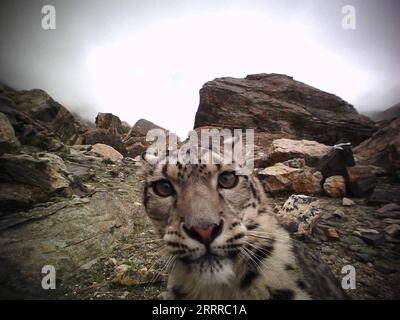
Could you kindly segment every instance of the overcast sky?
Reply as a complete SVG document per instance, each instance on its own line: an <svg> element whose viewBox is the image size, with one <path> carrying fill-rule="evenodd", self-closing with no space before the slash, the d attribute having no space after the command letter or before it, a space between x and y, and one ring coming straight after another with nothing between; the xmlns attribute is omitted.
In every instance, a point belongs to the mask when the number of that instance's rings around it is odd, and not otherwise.
<svg viewBox="0 0 400 320"><path fill-rule="evenodd" d="M0 6L0 81L17 89L41 88L68 108L92 120L98 112L112 112L132 125L140 118L145 118L178 133L183 138L192 127L199 100L198 91L205 82L221 76L243 77L252 73L284 73L313 86L340 96L354 105L361 112L386 108L400 101L400 1L396 0L313 0L260 1L168 0L137 1L117 0L110 1L94 0L43 1L37 0L2 0ZM42 30L42 7L48 3L56 7L56 30ZM356 8L356 30L342 29L342 7L349 4Z"/></svg>

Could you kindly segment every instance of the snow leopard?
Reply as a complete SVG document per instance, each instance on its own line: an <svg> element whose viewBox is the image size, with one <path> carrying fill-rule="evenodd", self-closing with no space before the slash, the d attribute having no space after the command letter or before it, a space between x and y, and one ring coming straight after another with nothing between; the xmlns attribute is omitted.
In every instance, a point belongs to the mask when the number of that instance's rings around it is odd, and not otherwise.
<svg viewBox="0 0 400 320"><path fill-rule="evenodd" d="M144 184L143 201L147 214L162 242L168 271L167 299L198 300L210 299L227 300L263 299L274 300L347 299L346 295L327 266L322 263L319 258L309 253L301 242L295 241L278 222L269 200L260 181L254 172L240 173L235 163L203 163L200 158L198 163L184 163L155 160L149 161L144 153L143 158L145 175Z"/></svg>

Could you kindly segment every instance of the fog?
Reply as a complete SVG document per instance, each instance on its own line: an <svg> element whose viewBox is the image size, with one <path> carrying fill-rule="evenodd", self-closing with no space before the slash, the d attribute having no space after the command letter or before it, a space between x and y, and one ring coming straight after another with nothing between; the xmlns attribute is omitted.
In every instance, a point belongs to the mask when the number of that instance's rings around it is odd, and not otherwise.
<svg viewBox="0 0 400 320"><path fill-rule="evenodd" d="M143 117L177 133L183 138L192 127L199 100L198 91L205 82L221 76L243 77L252 73L272 72L288 74L298 80L337 95L352 103L360 112L385 109L400 101L400 43L398 39L400 28L400 1L393 0L333 1L266 1L160 1L91 0L83 1L15 1L7 0L0 3L0 82L18 89L44 88L55 100L92 121L98 112L111 112L131 124ZM41 9L48 3L56 8L56 30L43 30ZM356 29L346 30L342 27L343 5L352 5L356 11Z"/></svg>

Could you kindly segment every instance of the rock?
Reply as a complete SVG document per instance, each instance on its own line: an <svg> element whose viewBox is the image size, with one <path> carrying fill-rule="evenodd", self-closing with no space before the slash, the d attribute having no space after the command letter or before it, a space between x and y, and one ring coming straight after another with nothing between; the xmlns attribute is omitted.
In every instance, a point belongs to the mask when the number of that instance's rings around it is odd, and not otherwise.
<svg viewBox="0 0 400 320"><path fill-rule="evenodd" d="M378 218L385 218L400 219L400 206L399 204L391 203L386 205L385 205L376 211L375 216Z"/></svg>
<svg viewBox="0 0 400 320"><path fill-rule="evenodd" d="M337 209L333 212L328 212L324 213L323 218L326 220L328 220L332 218L341 218L345 215L344 214L343 210L339 209Z"/></svg>
<svg viewBox="0 0 400 320"><path fill-rule="evenodd" d="M155 142L151 141L146 141L146 136L149 130L155 129L159 129L163 131L166 135L171 134L169 131L156 125L153 123L144 119L139 119L135 124L130 130L123 138L123 142L126 147L128 156L133 158L145 152L148 147Z"/></svg>
<svg viewBox="0 0 400 320"><path fill-rule="evenodd" d="M104 144L96 143L92 148L90 152L98 156L100 156L106 159L109 159L115 162L123 159L123 156L116 150L112 147Z"/></svg>
<svg viewBox="0 0 400 320"><path fill-rule="evenodd" d="M400 203L400 186L393 185L387 184L381 184L376 187L368 200L368 203L375 204Z"/></svg>
<svg viewBox="0 0 400 320"><path fill-rule="evenodd" d="M285 203L280 211L277 212L277 216L279 220L285 228L289 230L289 232L304 236L307 236L311 234L314 226L316 225L321 218L322 214L322 211L319 205L318 199L316 198L303 195L291 195Z"/></svg>
<svg viewBox="0 0 400 320"><path fill-rule="evenodd" d="M16 155L6 154L0 157L0 197L1 211L6 212L28 207L34 203L48 200L53 193L62 191L69 187L71 181L68 178L68 172L62 159L54 154L41 152L32 155L24 154L20 154Z"/></svg>
<svg viewBox="0 0 400 320"><path fill-rule="evenodd" d="M340 176L332 176L328 178L324 181L323 188L325 192L325 193L332 197L342 197L346 192L346 186L344 177Z"/></svg>
<svg viewBox="0 0 400 320"><path fill-rule="evenodd" d="M381 171L378 167L362 165L357 165L352 167L347 168L348 190L349 194L355 197L365 197L370 195L376 186L377 182L377 176Z"/></svg>
<svg viewBox="0 0 400 320"><path fill-rule="evenodd" d="M338 234L336 229L334 228L328 228L326 231L326 235L328 239L328 240L333 241L339 241L340 239L340 238Z"/></svg>
<svg viewBox="0 0 400 320"><path fill-rule="evenodd" d="M283 163L283 164L292 168L296 168L300 169L305 167L306 165L305 160L300 158L294 158L296 159L291 159L284 162Z"/></svg>
<svg viewBox="0 0 400 320"><path fill-rule="evenodd" d="M122 137L119 135L114 135L110 134L107 130L98 128L94 129L92 129L86 132L83 136L83 143L90 145L100 144L104 144L112 147L124 156L128 154L125 144L122 141Z"/></svg>
<svg viewBox="0 0 400 320"><path fill-rule="evenodd" d="M127 239L137 239L138 226L144 230L148 230L151 226L145 218L143 208L136 206L135 202L141 201L142 193L140 186L143 178L139 175L131 175L126 183L112 184L110 189L107 184L113 179L107 179L106 167L103 163L96 176L99 180L96 190L89 198L71 198L57 197L57 202L50 202L38 204L28 210L0 216L0 285L1 291L8 289L14 294L20 296L31 296L37 298L46 296L49 292L42 289L41 282L43 275L40 271L44 265L49 264L56 266L57 276L57 281L65 285L71 283L71 278L78 274L81 280L78 270L95 259L101 260L110 256L115 257L115 250L120 250L121 243L126 243ZM52 290L52 294L62 294L63 287L57 285L57 290ZM120 195L115 188L123 188L126 192ZM125 169L128 164L121 164Z"/></svg>
<svg viewBox="0 0 400 320"><path fill-rule="evenodd" d="M257 168L264 168L268 166L269 158L267 154L262 151L257 151L259 152L255 152L254 159L254 167Z"/></svg>
<svg viewBox="0 0 400 320"><path fill-rule="evenodd" d="M22 144L33 145L43 149L50 150L50 147L56 147L56 142L68 144L80 144L82 141L82 135L90 128L60 104L52 99L45 91L36 89L17 91L1 86L0 95L1 101L0 112L5 113L13 126L19 140Z"/></svg>
<svg viewBox="0 0 400 320"><path fill-rule="evenodd" d="M384 214L389 212L393 212L400 211L400 205L395 203L390 203L388 204L383 206L379 209L376 211L380 214Z"/></svg>
<svg viewBox="0 0 400 320"><path fill-rule="evenodd" d="M375 134L355 148L354 152L359 163L362 164L366 164L378 166L385 168L389 172L393 173L400 169L400 116L392 121L387 125L379 130Z"/></svg>
<svg viewBox="0 0 400 320"><path fill-rule="evenodd" d="M155 276L154 272L148 271L146 267L139 270L133 270L129 265L123 264L117 267L116 267L112 275L111 281L116 284L127 286L143 285L144 284L150 283Z"/></svg>
<svg viewBox="0 0 400 320"><path fill-rule="evenodd" d="M352 149L352 145L349 143L341 143L333 147L330 152L321 159L316 166L316 169L320 171L323 174L324 178L328 178L332 176L340 176L347 177L347 168L355 165Z"/></svg>
<svg viewBox="0 0 400 320"><path fill-rule="evenodd" d="M374 123L366 117L358 114L354 107L336 96L319 90L295 80L291 77L285 75L271 74L248 75L245 79L239 79L228 77L215 79L206 83L200 91L200 102L195 118L194 128L209 126L231 128L254 128L256 132L265 132L278 135L282 138L293 136L303 139L312 140L329 145L333 145L342 139L346 139L356 145L371 136L376 129Z"/></svg>
<svg viewBox="0 0 400 320"><path fill-rule="evenodd" d="M398 103L383 111L372 114L371 117L374 121L389 121L389 122L399 117L400 115L400 103Z"/></svg>
<svg viewBox="0 0 400 320"><path fill-rule="evenodd" d="M288 160L297 158L304 159L305 163L309 166L315 166L320 160L322 158L330 152L331 147L322 144L315 141L305 140L294 140L288 139L282 138L284 139L278 139L273 141L269 149L268 156L269 154L269 164L272 165L279 162L283 162Z"/></svg>
<svg viewBox="0 0 400 320"><path fill-rule="evenodd" d="M386 226L384 230L390 237L395 238L400 238L400 225L398 224L393 224Z"/></svg>
<svg viewBox="0 0 400 320"><path fill-rule="evenodd" d="M120 118L110 113L98 113L98 114L95 121L97 129L98 128L103 129L107 131L110 135L115 135L113 136L121 135L123 136L129 132L130 128L129 124L121 122Z"/></svg>
<svg viewBox="0 0 400 320"><path fill-rule="evenodd" d="M354 201L350 200L352 199L346 198L344 197L342 201L342 205L345 206L351 206L355 204Z"/></svg>
<svg viewBox="0 0 400 320"><path fill-rule="evenodd" d="M8 119L4 114L0 112L0 156L5 153L8 152L15 150L20 146L20 141L16 138L14 130Z"/></svg>
<svg viewBox="0 0 400 320"><path fill-rule="evenodd" d="M313 170L307 167L300 169L289 167L281 163L279 163L260 171L258 175L267 192L273 193L286 192L290 192L312 194L320 193L322 190L321 186L322 176L319 172Z"/></svg>
<svg viewBox="0 0 400 320"><path fill-rule="evenodd" d="M357 233L354 233L354 235L359 236L366 244L375 246L383 244L385 241L385 235L384 233L380 233L377 231L373 229L359 229Z"/></svg>

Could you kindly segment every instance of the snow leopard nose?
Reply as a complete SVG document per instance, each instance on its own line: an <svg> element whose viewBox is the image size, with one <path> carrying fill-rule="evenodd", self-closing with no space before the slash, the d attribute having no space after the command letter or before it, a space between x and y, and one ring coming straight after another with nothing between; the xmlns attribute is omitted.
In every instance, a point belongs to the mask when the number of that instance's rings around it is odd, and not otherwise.
<svg viewBox="0 0 400 320"><path fill-rule="evenodd" d="M184 226L184 228L186 232L191 238L200 242L207 245L211 243L217 236L221 234L223 227L223 222L222 219L219 225L213 223L205 226L199 227L193 227L189 229Z"/></svg>

